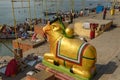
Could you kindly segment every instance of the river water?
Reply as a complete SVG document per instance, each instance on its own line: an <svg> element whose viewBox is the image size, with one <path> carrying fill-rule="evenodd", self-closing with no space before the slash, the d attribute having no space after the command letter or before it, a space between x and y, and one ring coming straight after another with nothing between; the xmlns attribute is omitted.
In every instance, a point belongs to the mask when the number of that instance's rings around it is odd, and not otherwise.
<svg viewBox="0 0 120 80"><path fill-rule="evenodd" d="M2 40L3 43L0 43L0 56L13 56L12 52L7 47L9 47L12 50L13 48L12 48L12 40L8 40L7 38L6 40ZM7 45L7 47L5 45ZM3 44L3 43L5 43ZM4 44L5 44L5 45Z"/></svg>
<svg viewBox="0 0 120 80"><path fill-rule="evenodd" d="M18 24L19 23L24 22L26 18L45 18L44 14L43 16L43 11L49 10L54 11L58 12L56 11L60 10L65 11L69 11L74 8L75 10L80 11L83 7L84 6L90 8L96 7L99 3L100 4L106 7L110 5L109 3L105 2L104 2L101 0L86 0L86 2L83 2L83 0L74 0L74 3L70 2L73 0L43 0L43 3L42 0L39 2L34 2L34 0L31 0L30 3L30 8L28 8L29 4L28 2L14 2L14 10L15 18ZM12 11L13 10L12 8L12 4L11 0L0 0L0 24L4 24L13 25L14 23L14 19ZM8 55L12 56L12 54L9 49L7 49L4 45L0 43L0 56L3 56ZM6 44L12 49L12 41L10 40L3 40L5 43ZM60 2L55 2L58 1Z"/></svg>
<svg viewBox="0 0 120 80"><path fill-rule="evenodd" d="M29 7L29 3L27 2L14 2L14 10L15 18L18 24L19 23L25 21L26 18L44 18L45 16L43 15L43 11L49 10L54 11L62 10L63 11L70 11L73 7L76 10L81 11L79 10L83 8L83 6L91 8L95 7L99 4L106 6L107 6L110 4L104 1L103 3L103 0L86 0L86 2L83 1L85 0L74 0L74 3L70 2L73 0L42 0L44 1L40 0L40 2L34 2L34 0L31 0L30 3L30 8L27 7ZM14 23L12 11L12 4L11 0L0 0L0 24L8 24L12 25Z"/></svg>

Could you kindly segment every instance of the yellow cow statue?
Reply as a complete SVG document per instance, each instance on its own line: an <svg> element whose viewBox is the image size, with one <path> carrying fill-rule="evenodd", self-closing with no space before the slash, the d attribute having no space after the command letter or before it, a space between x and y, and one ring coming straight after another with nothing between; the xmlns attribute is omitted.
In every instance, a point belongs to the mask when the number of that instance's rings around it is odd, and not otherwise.
<svg viewBox="0 0 120 80"><path fill-rule="evenodd" d="M58 18L56 18L56 19L50 22L49 20L47 24L44 28L43 26L43 30L47 37L47 39L50 45L50 53L45 53L44 56L44 60L48 62L58 66L60 65L64 66L69 69L71 70L69 71L75 74L77 74L85 78L91 78L95 72L96 70L96 65L95 67L96 59L96 50L93 46L86 42L79 40L81 39L73 38L72 35L73 31L69 29L64 27L64 25L60 19ZM66 34L66 29L68 29L68 32L67 32L69 35Z"/></svg>

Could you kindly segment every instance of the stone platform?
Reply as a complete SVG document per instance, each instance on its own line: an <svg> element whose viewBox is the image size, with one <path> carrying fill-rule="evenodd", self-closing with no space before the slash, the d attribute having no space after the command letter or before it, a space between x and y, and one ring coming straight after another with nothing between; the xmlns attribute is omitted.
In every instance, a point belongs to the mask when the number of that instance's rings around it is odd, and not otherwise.
<svg viewBox="0 0 120 80"><path fill-rule="evenodd" d="M40 39L40 41L36 42L32 42L31 39L29 39L21 40L17 39L12 41L13 47L15 49L19 48L22 49L23 52L27 51L33 48L35 48L39 46L46 41L44 39Z"/></svg>
<svg viewBox="0 0 120 80"><path fill-rule="evenodd" d="M77 18L79 19L75 19L74 28L75 33L80 36L83 36L89 38L90 34L90 24L93 23L98 24L98 26L95 32L95 35L96 37L105 31L109 29L110 29L111 25L113 24L112 20L106 20L92 19L93 18L87 19L81 19Z"/></svg>

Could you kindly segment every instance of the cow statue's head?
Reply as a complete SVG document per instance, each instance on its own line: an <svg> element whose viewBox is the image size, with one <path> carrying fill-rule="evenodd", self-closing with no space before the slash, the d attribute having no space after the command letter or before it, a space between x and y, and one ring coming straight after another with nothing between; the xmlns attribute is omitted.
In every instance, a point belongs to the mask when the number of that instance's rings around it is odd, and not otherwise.
<svg viewBox="0 0 120 80"><path fill-rule="evenodd" d="M43 28L43 32L44 31L46 35L57 36L57 37L60 36L64 36L70 38L72 38L74 33L73 29L65 26L63 22L62 22L60 18L57 18L52 21L48 21L47 25Z"/></svg>

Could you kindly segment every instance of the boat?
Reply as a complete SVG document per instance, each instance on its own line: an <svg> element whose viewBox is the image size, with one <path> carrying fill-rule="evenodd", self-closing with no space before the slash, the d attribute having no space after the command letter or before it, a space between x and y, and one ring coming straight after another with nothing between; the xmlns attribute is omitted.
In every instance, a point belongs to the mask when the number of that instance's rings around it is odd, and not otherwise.
<svg viewBox="0 0 120 80"><path fill-rule="evenodd" d="M0 27L0 39L15 39L14 28L12 27L7 27L7 25L4 25Z"/></svg>
<svg viewBox="0 0 120 80"><path fill-rule="evenodd" d="M55 15L57 13L55 12L51 12L45 11L43 12L44 16L49 15Z"/></svg>
<svg viewBox="0 0 120 80"><path fill-rule="evenodd" d="M16 39L15 34L6 34L0 33L0 39L15 39L15 37Z"/></svg>

